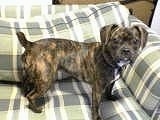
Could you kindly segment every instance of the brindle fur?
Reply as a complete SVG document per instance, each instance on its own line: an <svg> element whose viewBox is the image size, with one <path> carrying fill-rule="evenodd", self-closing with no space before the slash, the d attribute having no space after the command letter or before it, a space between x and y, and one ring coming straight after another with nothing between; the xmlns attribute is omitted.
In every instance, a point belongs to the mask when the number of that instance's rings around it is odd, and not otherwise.
<svg viewBox="0 0 160 120"><path fill-rule="evenodd" d="M63 69L74 77L80 79L78 80L83 80L88 83L92 86L92 114L93 120L97 120L100 119L98 112L98 108L102 95L105 94L108 99L112 99L112 95L111 93L114 82L110 84L110 81L114 79L114 70L117 65L117 62L122 59L128 59L133 62L139 51L139 47L144 47L146 43L147 32L143 28L139 26L135 26L130 28L120 27L115 24L103 27L100 32L101 38L101 42L86 43L82 42L76 42L71 40L50 38L40 40L35 42L31 42L27 41L23 33L18 31L17 35L21 45L26 49L21 58L22 62L22 70L20 75L22 76L22 81L24 85L23 90L24 88L25 95L29 101L29 107L35 112L41 112L43 109L36 104L36 100L44 95L50 87L55 80L55 74L59 69ZM104 92L104 87L106 89Z"/></svg>

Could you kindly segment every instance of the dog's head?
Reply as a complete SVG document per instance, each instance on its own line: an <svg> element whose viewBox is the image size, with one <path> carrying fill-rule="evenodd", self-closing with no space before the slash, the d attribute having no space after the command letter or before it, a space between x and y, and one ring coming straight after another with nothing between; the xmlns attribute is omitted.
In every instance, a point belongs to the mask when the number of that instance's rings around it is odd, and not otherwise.
<svg viewBox="0 0 160 120"><path fill-rule="evenodd" d="M103 50L102 48L103 55L107 63L114 64L110 61L117 63L121 61L128 61L132 63L135 59L140 50L144 48L146 44L147 40L147 35L148 35L146 30L142 27L137 25L129 28L125 27L121 27L115 24L111 24L113 25L104 26L103 29L102 27L100 33Z"/></svg>

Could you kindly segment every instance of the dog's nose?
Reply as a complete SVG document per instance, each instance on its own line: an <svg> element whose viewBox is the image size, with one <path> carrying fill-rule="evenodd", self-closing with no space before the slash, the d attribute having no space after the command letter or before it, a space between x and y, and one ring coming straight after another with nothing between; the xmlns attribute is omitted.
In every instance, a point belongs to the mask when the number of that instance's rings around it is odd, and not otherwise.
<svg viewBox="0 0 160 120"><path fill-rule="evenodd" d="M131 53L129 52L131 51L127 48L123 48L125 49L122 49L122 53L127 54Z"/></svg>

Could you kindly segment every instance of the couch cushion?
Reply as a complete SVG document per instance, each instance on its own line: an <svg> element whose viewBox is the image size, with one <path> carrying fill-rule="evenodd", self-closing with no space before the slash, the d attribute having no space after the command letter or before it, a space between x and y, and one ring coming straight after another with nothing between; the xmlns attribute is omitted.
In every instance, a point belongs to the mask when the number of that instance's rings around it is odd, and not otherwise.
<svg viewBox="0 0 160 120"><path fill-rule="evenodd" d="M27 99L22 96L20 92L20 89L16 86L12 86L8 85L0 84L0 90L1 88L0 95L0 109L1 119L6 120L22 120L20 119L29 120L37 119L40 120L52 120L50 119L62 120L66 119L71 120L91 120L91 88L88 84L69 78L71 79L66 79L62 81L57 81L51 88L44 97L39 99L39 103L42 104L46 103L45 106L44 111L40 114L34 113L27 107L28 103ZM128 118L132 118L131 120L138 120L143 119L147 120L151 119L149 117L139 105L136 101L134 97L127 87L123 80L119 79L118 82L117 80L113 89L113 94L119 99L115 101L103 101L100 106L100 112L102 116L103 120L125 120L123 119L129 120Z"/></svg>
<svg viewBox="0 0 160 120"><path fill-rule="evenodd" d="M160 43L152 44L151 44L140 54L135 62L132 67L130 66L128 66L128 67L124 73L124 79L126 83L132 92L136 99L140 104L145 111L146 111L151 117L156 107L160 101L160 63Z"/></svg>
<svg viewBox="0 0 160 120"><path fill-rule="evenodd" d="M18 39L17 41L16 31L21 31L25 33L28 40L32 40L33 41L44 38L51 37L70 39L75 40L81 42L87 42L100 41L100 39L99 32L101 27L106 25L115 23L120 24L127 24L127 19L129 14L127 9L123 6L118 3L108 3L104 4L92 5L86 8L75 11L70 11L70 12L52 15L48 15L30 18L31 19L14 19L0 18L0 37L1 41L0 48L0 80L11 81L19 81L18 76L18 68L20 68L20 56L23 52L23 49L19 43Z"/></svg>
<svg viewBox="0 0 160 120"><path fill-rule="evenodd" d="M116 81L113 91L113 95L117 97L118 99L114 101L108 100L104 100L106 101L102 102L100 106L101 106L100 112L102 116L103 120L142 120L140 119L146 120L150 120L150 118L137 102L135 98L130 91L123 80L119 79L121 80Z"/></svg>
<svg viewBox="0 0 160 120"><path fill-rule="evenodd" d="M35 113L34 113L27 107L28 103L28 101L21 95L20 90L17 86L4 85L0 84L0 115L1 120L52 120L63 120L67 119L70 120L74 120L78 119L85 120L83 119L89 120L90 117L91 119L90 105L90 101L91 89L88 84L84 83L72 79L68 79L66 80L57 82L54 86L52 86L50 91L46 94L46 96L38 100L41 105L44 101L46 102L45 107L43 112L39 114Z"/></svg>
<svg viewBox="0 0 160 120"><path fill-rule="evenodd" d="M151 120L151 118L139 104L126 84L121 78L120 80L116 81L113 90L113 95L117 97L118 99L114 101L108 100L103 101L100 106L100 113L103 119L101 120Z"/></svg>
<svg viewBox="0 0 160 120"><path fill-rule="evenodd" d="M156 107L153 113L151 118L152 120L156 120L160 119L160 101L159 103Z"/></svg>
<svg viewBox="0 0 160 120"><path fill-rule="evenodd" d="M73 11L77 10L91 6L92 5L68 5L70 6L66 5L29 5L25 6L21 5L17 6L18 5L0 5L0 17L3 18L7 19L9 18L24 19L28 19L32 17L38 16L49 15L54 15L58 13Z"/></svg>
<svg viewBox="0 0 160 120"><path fill-rule="evenodd" d="M105 102L101 104L102 110L101 108L102 114L101 112L103 119L104 120L151 120L151 119L146 113L140 106L137 102L135 98L133 97L125 97L125 98L114 101L105 101Z"/></svg>

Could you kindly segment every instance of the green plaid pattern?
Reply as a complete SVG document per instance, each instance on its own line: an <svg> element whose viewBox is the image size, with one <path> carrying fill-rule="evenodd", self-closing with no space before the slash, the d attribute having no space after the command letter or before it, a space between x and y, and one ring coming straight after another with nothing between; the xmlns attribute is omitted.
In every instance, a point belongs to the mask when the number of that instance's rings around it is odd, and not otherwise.
<svg viewBox="0 0 160 120"><path fill-rule="evenodd" d="M91 102L91 88L88 84L74 80L75 79L65 79L67 80L57 82L52 90L47 93L47 95L39 100L42 103L46 102L45 108L43 113L39 114L34 113L29 110L26 105L28 104L27 100L22 95L21 97L20 90L15 86L9 86L1 85L0 87L2 91L0 91L1 96L0 97L0 112L2 115L1 119L2 118L5 120L19 120L23 118L24 120L24 115L26 120L36 120L34 119L43 120L50 120L54 119L61 120L91 120L91 111L90 106ZM100 113L103 119L104 120L139 120L143 119L145 120L149 120L151 119L146 113L140 106L122 79L121 81L121 79L116 82L113 90L113 94L117 96L119 100L113 101L105 101L101 103L100 108ZM4 94L2 93L6 92L9 94Z"/></svg>
<svg viewBox="0 0 160 120"><path fill-rule="evenodd" d="M159 66L160 58L160 42L155 44L151 42L138 57L133 66L127 66L127 67L123 74L123 80L120 80L116 81L115 87L113 91L113 94L118 97L118 100L114 101L106 101L101 104L101 114L103 118L103 120L159 120L160 118L160 93L159 95L160 85L159 77L160 71L160 64Z"/></svg>
<svg viewBox="0 0 160 120"><path fill-rule="evenodd" d="M124 24L128 17L128 10L123 6L118 3L111 3L107 4L103 4L93 5L89 7L80 10L67 12L68 13L61 13L53 15L39 16L28 19L10 19L0 18L0 37L1 41L0 48L0 80L13 81L19 81L17 73L18 73L18 68L20 68L20 55L22 54L23 50L23 49L19 43L16 34L17 31L21 31L25 33L28 40L32 40L34 41L40 39L49 37L60 38L70 39L75 40L81 42L87 42L100 41L100 39L99 32L101 27L106 25L115 23L120 24ZM65 9L66 6L61 7Z"/></svg>
<svg viewBox="0 0 160 120"><path fill-rule="evenodd" d="M160 49L160 36L158 35L139 20L133 16L129 16L129 24L131 25L138 24L143 25L147 29L149 33L148 38L148 42L146 47L142 53L139 56L135 62L133 66L127 66L129 67L125 70L123 75L125 82L138 102L150 117L151 116L153 117L150 119L156 120L160 119L160 111L159 107L160 99L159 89L160 91L159 73L160 65L159 67L160 53L159 55Z"/></svg>
<svg viewBox="0 0 160 120"><path fill-rule="evenodd" d="M99 106L101 107L100 112L103 119L104 120L149 120L151 119L141 107L137 102L135 98L130 91L124 81L120 79L121 80L116 81L116 82L113 89L113 94L119 98L115 101L105 101Z"/></svg>
<svg viewBox="0 0 160 120"><path fill-rule="evenodd" d="M82 8L88 7L92 5L79 5L81 6L77 5L50 5L46 6L48 5L41 6L43 5L36 5L32 6L26 5L28 6L21 6L9 5L3 6L5 5L0 5L0 17L3 18L7 18L5 19L11 18L24 19L28 19L32 17L38 16L49 15L54 15L58 13L73 11L78 10Z"/></svg>
<svg viewBox="0 0 160 120"><path fill-rule="evenodd" d="M21 95L20 90L17 86L0 85L0 111L1 119L6 120L57 120L91 120L90 102L90 98L89 93L91 96L91 89L89 85L88 84L79 82L72 79L68 79L68 80L61 81L56 83L53 89L52 87L50 92L49 90L47 94L44 98L38 99L41 104L45 102L46 102L44 109L44 110L45 111L40 114L34 113L28 109L27 104L28 106L28 100L27 102L26 98ZM3 94L6 93L8 94Z"/></svg>
<svg viewBox="0 0 160 120"><path fill-rule="evenodd" d="M159 77L160 71L160 67L159 63L160 61L160 44L152 44L145 49L137 59L133 66L128 66L128 67L124 73L124 79L126 83L139 103L148 114L149 115L151 116L156 108L160 101L160 93L159 95L160 85Z"/></svg>
<svg viewBox="0 0 160 120"><path fill-rule="evenodd" d="M16 31L21 31L25 33L27 38L34 41L42 38L51 37L71 39L81 42L85 42L100 41L99 31L102 26L109 24L131 25L138 24L145 26L145 25L131 15L130 17L127 9L117 3L110 3L106 4L90 5L86 6L76 5L71 6L67 5L61 6L33 6L27 9L25 6L9 6L7 7L1 6L0 19L0 37L1 41L0 48L0 80L7 81L19 81L17 73L20 66L19 61L19 57L23 52L24 49L20 46L16 36ZM132 67L128 66L127 70L124 71L123 80L116 81L113 92L119 99L115 101L104 101L100 106L100 113L103 119L104 120L156 120L160 119L159 100L160 97L158 92L159 88L159 67L158 63L159 59L159 44L160 37L155 34L149 29L146 27L150 34L148 38L149 41L148 46L142 53ZM0 109L1 119L6 120L23 120L21 119L31 120L91 120L91 113L90 109L91 99L91 89L89 85L70 78L63 81L57 81L55 87L48 91L47 95L37 101L41 104L46 102L44 111L40 114L34 113L27 108L28 101L21 94L19 88L15 86L0 84ZM56 75L60 79L67 75L60 71Z"/></svg>
<svg viewBox="0 0 160 120"><path fill-rule="evenodd" d="M159 120L160 118L160 101L159 103L156 107L156 109L155 109L151 119L154 120Z"/></svg>

